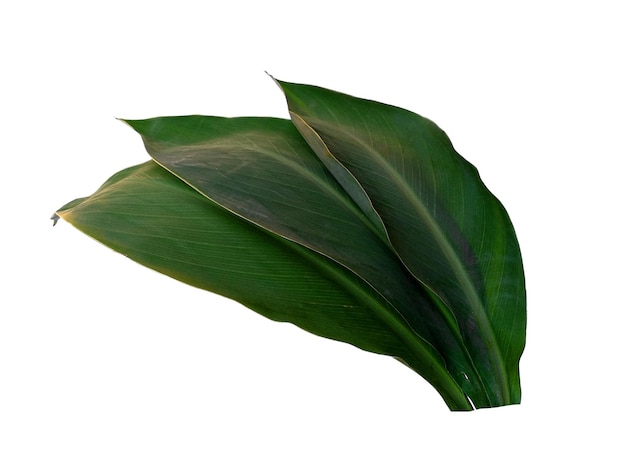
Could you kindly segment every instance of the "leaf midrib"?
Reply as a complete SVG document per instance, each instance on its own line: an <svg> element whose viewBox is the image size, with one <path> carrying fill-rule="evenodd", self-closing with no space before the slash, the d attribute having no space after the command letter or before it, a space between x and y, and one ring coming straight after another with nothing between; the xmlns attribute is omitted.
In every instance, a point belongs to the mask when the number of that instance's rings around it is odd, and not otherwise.
<svg viewBox="0 0 626 470"><path fill-rule="evenodd" d="M406 178L371 145L365 142L361 138L337 125L333 130L334 134L339 134L354 142L362 148L365 148L382 170L400 190L431 233L449 264L474 313L491 361L498 375L503 397L508 401L509 394L507 373L503 363L502 356L487 314L479 295L475 288L456 251L428 209L416 195ZM409 266L402 260L406 267L421 282L429 288ZM311 121L301 116L319 135L320 133L316 126L310 123ZM442 302L454 313L454 309L437 293Z"/></svg>

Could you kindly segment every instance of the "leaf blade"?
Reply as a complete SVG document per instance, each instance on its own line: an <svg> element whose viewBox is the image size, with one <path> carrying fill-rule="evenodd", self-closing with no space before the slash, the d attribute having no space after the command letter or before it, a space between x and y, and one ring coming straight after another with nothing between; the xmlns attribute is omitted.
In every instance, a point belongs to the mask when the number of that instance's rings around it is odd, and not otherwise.
<svg viewBox="0 0 626 470"><path fill-rule="evenodd" d="M322 88L278 81L285 94L295 125L300 120L316 132L308 135L309 140L319 136L332 155L355 176L370 197L375 208L384 222L392 244L410 271L435 292L453 312L461 328L464 339L473 356L481 360L481 376L490 382L490 394L497 403L519 403L521 396L519 381L519 359L523 350L525 334L525 292L521 257L513 228L504 208L482 183L475 168L456 153L445 133L430 121L403 109L354 97ZM487 228L487 219L496 226Z"/></svg>
<svg viewBox="0 0 626 470"><path fill-rule="evenodd" d="M420 283L415 281L389 246L388 241L379 224L345 193L343 186L329 173L289 121L269 118L222 118L207 116L179 116L126 122L142 136L148 152L155 161L207 197L228 210L270 231L333 259L359 276L392 304L417 335L442 353L451 372L476 403L483 405L489 403L484 388L465 349L453 319L446 317L447 311L441 311Z"/></svg>
<svg viewBox="0 0 626 470"><path fill-rule="evenodd" d="M407 326L399 322L392 308L355 275L327 258L259 228L217 206L152 161L115 174L92 196L75 200L58 210L57 215L104 244L142 264L188 284L232 298L271 319L291 322L314 334L350 343L364 350L399 357L434 385L451 409L472 409L462 391L449 375L440 357L428 344L417 341Z"/></svg>

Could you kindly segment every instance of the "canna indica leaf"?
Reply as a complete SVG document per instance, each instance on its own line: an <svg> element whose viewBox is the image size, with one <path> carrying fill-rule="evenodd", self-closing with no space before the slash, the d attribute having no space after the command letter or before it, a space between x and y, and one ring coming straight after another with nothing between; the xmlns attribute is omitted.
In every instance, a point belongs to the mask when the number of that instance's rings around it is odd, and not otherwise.
<svg viewBox="0 0 626 470"><path fill-rule="evenodd" d="M95 194L68 203L54 214L106 245L136 261L182 282L229 297L273 320L290 322L314 334L349 343L365 350L397 358L430 382L453 411L520 403L519 361L525 344L526 314L524 276L519 246L506 209L484 185L476 169L456 152L444 132L429 120L406 110L313 86L276 81L286 95L291 119L186 116L124 121L140 134L153 161L116 173Z"/></svg>
<svg viewBox="0 0 626 470"><path fill-rule="evenodd" d="M471 410L471 405L458 385L449 374L440 355L428 344L419 340L386 301L357 276L326 257L256 226L220 207L156 164L151 161L122 171L113 176L93 195L70 202L56 212L56 217L61 217L88 235L139 263L183 282L233 299L273 320L290 322L317 335L346 342L368 351L397 357L426 378L439 392L451 409Z"/></svg>
<svg viewBox="0 0 626 470"><path fill-rule="evenodd" d="M228 210L272 232L302 245L328 257L354 272L390 303L418 336L440 351L450 372L477 406L488 406L490 402L481 380L464 345L455 320L446 309L437 304L424 288L407 270L390 246L387 236L382 229L382 221L373 219L354 201L337 180L326 168L289 120L265 118L226 118L207 116L179 116L126 122L141 134L147 150L154 160L211 200Z"/></svg>
<svg viewBox="0 0 626 470"><path fill-rule="evenodd" d="M436 294L456 318L465 344L472 355L494 404L520 403L519 360L525 344L526 313L524 277L519 246L510 220L504 208L483 184L476 169L456 152L445 133L430 121L407 110L317 87L277 81L285 94L293 121L324 163L328 165L341 165L354 176L368 196L383 222L393 248L413 275ZM352 196L361 198L357 190Z"/></svg>

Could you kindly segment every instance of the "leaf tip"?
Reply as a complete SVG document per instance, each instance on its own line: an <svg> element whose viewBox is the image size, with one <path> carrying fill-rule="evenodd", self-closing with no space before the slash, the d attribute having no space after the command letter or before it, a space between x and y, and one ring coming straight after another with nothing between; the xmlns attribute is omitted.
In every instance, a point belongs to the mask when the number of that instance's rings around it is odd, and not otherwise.
<svg viewBox="0 0 626 470"><path fill-rule="evenodd" d="M115 119L125 124L130 126L131 125L130 122L132 120L121 118L115 117Z"/></svg>
<svg viewBox="0 0 626 470"><path fill-rule="evenodd" d="M282 82L274 77L273 75L266 71L265 72L284 93Z"/></svg>

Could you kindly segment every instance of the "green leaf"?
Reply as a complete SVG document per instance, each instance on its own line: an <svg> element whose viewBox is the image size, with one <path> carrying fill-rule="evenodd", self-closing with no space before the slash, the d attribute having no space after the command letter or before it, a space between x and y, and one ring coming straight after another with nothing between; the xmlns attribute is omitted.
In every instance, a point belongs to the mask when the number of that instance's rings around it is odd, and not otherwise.
<svg viewBox="0 0 626 470"><path fill-rule="evenodd" d="M519 360L524 347L526 319L524 276L519 248L511 222L504 208L482 183L475 168L456 152L445 133L429 120L403 109L312 86L278 82L286 96L293 122L323 162L333 171L343 168L357 180L382 220L393 248L413 275L436 294L450 310L458 323L463 339L479 370L492 404L520 403ZM343 185L355 201L362 198L361 190L354 185Z"/></svg>
<svg viewBox="0 0 626 470"><path fill-rule="evenodd" d="M140 134L153 161L115 174L94 195L67 203L53 218L63 217L88 234L138 262L187 283L234 299L273 320L289 321L313 333L355 345L365 350L395 357L430 381L453 411L520 403L519 360L524 347L526 323L524 273L515 233L505 209L483 184L476 169L455 151L445 133L428 120L406 110L312 86L277 82L287 97L291 120L268 118L222 118L206 116L187 116L125 121Z"/></svg>
<svg viewBox="0 0 626 470"><path fill-rule="evenodd" d="M427 343L420 339L387 301L358 276L327 257L270 232L235 215L212 202L152 161L120 172L112 177L92 196L71 201L55 213L87 234L115 250L144 265L188 284L232 298L271 319L290 322L318 335L350 343L365 350L397 357L424 377L437 389L451 409L468 410L472 407L458 383L451 377L441 356Z"/></svg>
<svg viewBox="0 0 626 470"><path fill-rule="evenodd" d="M409 325L415 335L438 350L443 357L447 368L476 406L490 406L489 397L462 340L456 322L447 309L410 274L392 249L380 219L366 199L352 199L345 189L350 180L337 178L338 172L329 172L289 120L268 118L224 118L205 116L181 116L126 122L142 135L147 150L155 161L217 204L265 229L326 256L355 273L396 309L398 317Z"/></svg>

